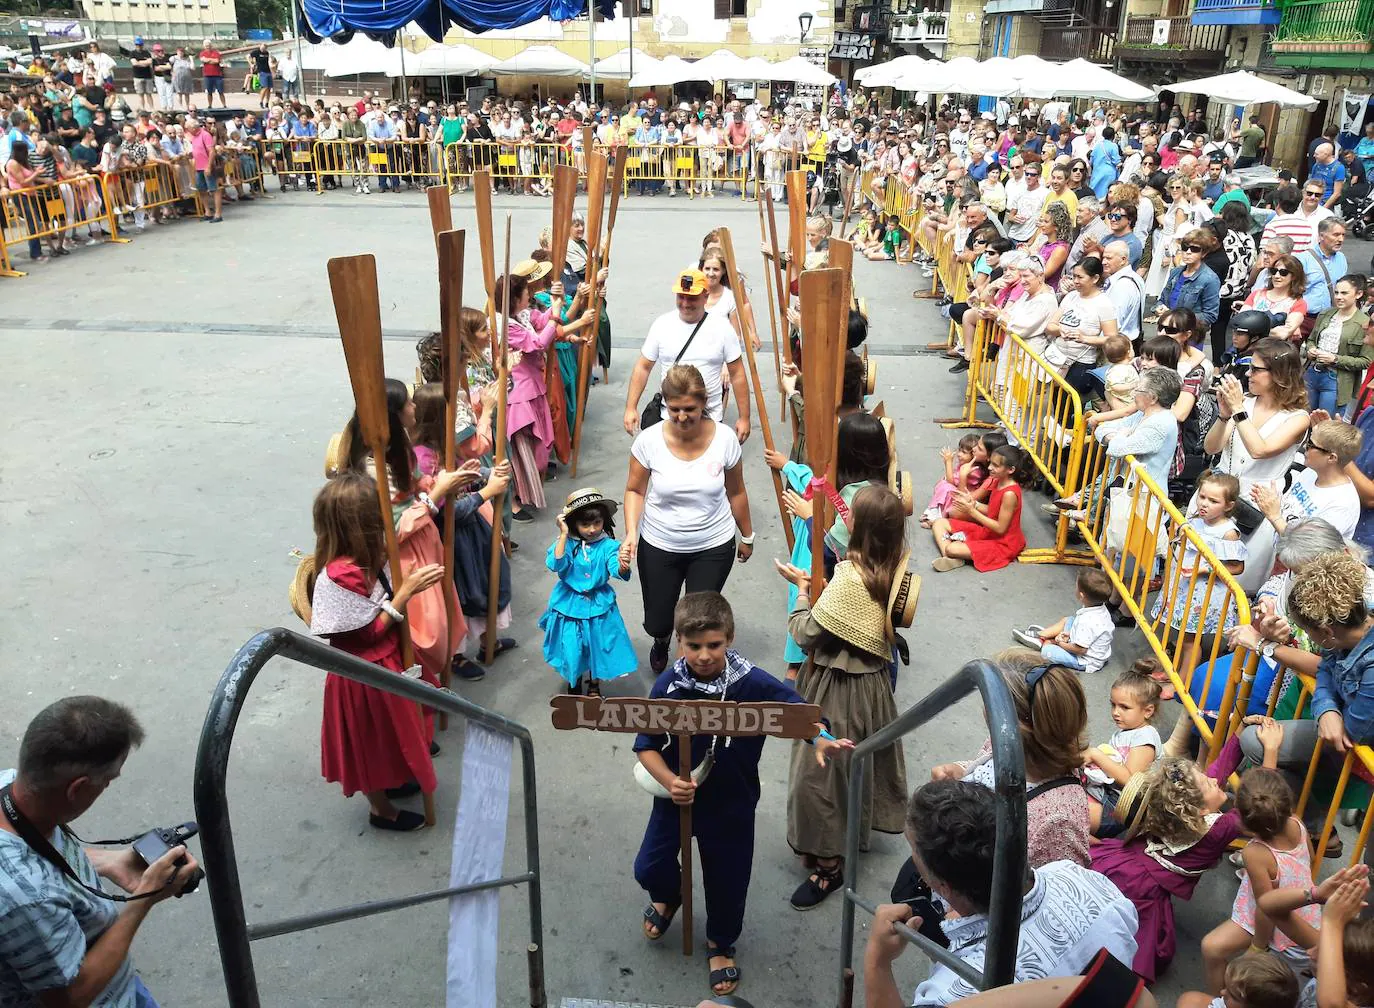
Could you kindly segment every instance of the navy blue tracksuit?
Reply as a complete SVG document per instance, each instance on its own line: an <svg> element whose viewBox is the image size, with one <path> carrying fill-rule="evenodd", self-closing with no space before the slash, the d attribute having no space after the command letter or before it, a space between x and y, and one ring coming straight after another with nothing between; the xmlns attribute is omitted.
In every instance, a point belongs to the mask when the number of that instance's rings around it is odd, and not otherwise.
<svg viewBox="0 0 1374 1008"><path fill-rule="evenodd" d="M699 785L692 808L692 829L696 840L706 907L706 936L718 948L733 948L742 929L753 858L755 811L761 791L758 766L766 736L721 737L716 745L713 766L707 778ZM680 902L681 881L679 809L669 798L656 798L634 866L635 879L648 893L651 901L674 906ZM726 700L733 702L766 702L807 703L796 691L757 666L730 686ZM660 750L669 768L678 769L677 736L638 734L633 751ZM670 698L675 700L722 699L717 696L668 689L676 677L672 666L659 676L650 693L650 699ZM710 748L712 735L692 736L692 765L697 766Z"/></svg>

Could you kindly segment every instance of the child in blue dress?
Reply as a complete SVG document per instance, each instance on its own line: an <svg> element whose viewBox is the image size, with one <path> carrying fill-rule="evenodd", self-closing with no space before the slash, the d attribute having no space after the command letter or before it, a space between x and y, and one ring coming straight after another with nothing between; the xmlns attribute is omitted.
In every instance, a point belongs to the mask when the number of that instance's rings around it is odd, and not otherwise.
<svg viewBox="0 0 1374 1008"><path fill-rule="evenodd" d="M592 487L572 492L558 520L560 534L547 551L546 566L559 577L539 626L545 631L543 650L545 659L577 693L585 675L589 694L599 693L599 682L624 676L636 670L639 664L627 630L618 609L611 577L629 581L630 565L620 557L620 545L613 537L615 504Z"/></svg>

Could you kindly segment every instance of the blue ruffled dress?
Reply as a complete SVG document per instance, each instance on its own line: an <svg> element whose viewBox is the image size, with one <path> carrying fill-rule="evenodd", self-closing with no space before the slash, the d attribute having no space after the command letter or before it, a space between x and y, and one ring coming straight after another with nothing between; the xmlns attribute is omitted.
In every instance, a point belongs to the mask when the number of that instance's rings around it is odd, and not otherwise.
<svg viewBox="0 0 1374 1008"><path fill-rule="evenodd" d="M545 659L573 688L585 674L596 680L607 680L621 677L637 670L638 662L628 631L617 606L615 592L609 581L614 577L628 582L630 574L621 575L618 553L620 544L612 538L605 537L590 543L570 537L562 558L555 557L555 544L551 544L546 553L546 567L558 576L548 606L538 624L545 633L543 652Z"/></svg>

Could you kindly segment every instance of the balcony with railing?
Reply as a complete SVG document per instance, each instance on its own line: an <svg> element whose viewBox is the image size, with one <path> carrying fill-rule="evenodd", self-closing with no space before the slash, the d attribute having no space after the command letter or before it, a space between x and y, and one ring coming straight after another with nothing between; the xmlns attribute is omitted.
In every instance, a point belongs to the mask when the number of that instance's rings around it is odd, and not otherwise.
<svg viewBox="0 0 1374 1008"><path fill-rule="evenodd" d="M1271 46L1277 63L1292 66L1317 66L1367 68L1374 66L1371 50L1374 46L1374 0L1290 0L1286 3Z"/></svg>
<svg viewBox="0 0 1374 1008"><path fill-rule="evenodd" d="M1099 27L1092 25L1080 25L1071 27L1043 27L1038 55L1051 62L1066 62L1080 57L1092 63L1107 64L1112 63L1116 40L1114 35Z"/></svg>
<svg viewBox="0 0 1374 1008"><path fill-rule="evenodd" d="M1193 25L1276 25L1280 23L1280 10L1274 0L1195 0L1191 21Z"/></svg>
<svg viewBox="0 0 1374 1008"><path fill-rule="evenodd" d="M918 45L942 45L948 41L948 24L949 12L940 10L926 10L907 14L898 14L893 17L890 30L890 40L895 43Z"/></svg>
<svg viewBox="0 0 1374 1008"><path fill-rule="evenodd" d="M1167 62L1197 66L1212 64L1219 66L1223 58L1229 28L1224 25L1195 25L1189 16L1167 18L1129 16L1126 20L1125 34L1117 41L1117 55L1126 60L1153 62Z"/></svg>

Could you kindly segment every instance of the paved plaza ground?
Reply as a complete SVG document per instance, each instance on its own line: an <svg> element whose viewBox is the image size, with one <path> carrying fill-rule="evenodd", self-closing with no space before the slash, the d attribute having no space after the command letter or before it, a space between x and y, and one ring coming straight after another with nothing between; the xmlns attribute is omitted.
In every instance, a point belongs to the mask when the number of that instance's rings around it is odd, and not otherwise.
<svg viewBox="0 0 1374 1008"><path fill-rule="evenodd" d="M108 794L77 826L88 837L192 818L192 766L210 692L236 648L263 627L303 628L286 604L295 548L312 549L310 501L321 484L325 442L346 422L352 402L324 267L328 257L369 251L377 257L389 374L410 379L416 338L438 324L434 252L422 195L292 194L227 210L221 226L184 222L148 230L129 246L93 248L0 283L0 354L6 434L0 444L0 513L11 559L0 629L8 643L1 668L0 766L10 766L28 718L60 695L97 692L134 706L149 735ZM553 511L516 530L514 633L521 645L460 693L531 727L537 758L549 999L570 996L690 1006L707 994L705 957L682 957L676 928L661 946L644 943L638 917L645 898L630 874L650 801L633 783L627 736L553 732L546 705L558 682L541 660L538 621L552 585L542 557L554 534ZM228 791L249 922L446 885L461 758L461 726L441 737L438 829L404 836L370 830L362 797L346 800L319 776L320 673L278 660L258 678L237 731ZM626 377L648 323L674 306L668 284L711 227L728 225L766 326L755 205L720 197L706 201L631 198L621 205L608 298L616 339L611 384L592 391L581 473L547 485L551 502L588 483L622 498L629 442L621 427ZM438 1005L442 1000L448 911L439 904L255 944L256 971L265 1005ZM743 994L760 1007L834 1004L840 900L797 914L786 900L803 875L784 838L788 744L766 745L749 911L739 950ZM904 709L967 661L1010 645L1009 628L1073 611L1073 568L1021 565L989 575L930 572L934 548L913 520L910 541L924 584L897 701ZM909 296L919 277L911 267L858 262L854 282L873 316L869 351L878 364L878 394L896 420L902 465L913 472L921 503L940 472L938 449L958 439L929 421L958 411L964 385L939 358L915 350L944 332L934 308ZM138 938L134 956L149 986L166 1008L205 1008L226 1003L207 899L203 894L156 908ZM756 425L744 463L759 546L725 587L739 617L738 649L780 674L786 594L770 562L787 554ZM1162 1005L1200 980L1197 941L1229 912L1235 881L1217 870L1178 911L1180 959L1158 986ZM908 780L914 787L935 763L974 755L985 735L978 703L969 699L905 743ZM501 1005L525 1005L526 897L507 889L502 899ZM901 837L878 837L857 870L861 893L882 900L906 852ZM512 212L515 258L526 256L551 215L548 201L497 199L498 235ZM1108 737L1111 673L1136 652L1123 630L1110 670L1088 679L1091 742ZM455 223L470 227L465 301L476 306L482 277L469 196L455 202ZM505 869L523 869L523 834L517 783ZM645 653L638 586L620 587L620 607ZM1048 543L1051 529L1031 494L1025 524L1033 546ZM900 986L909 992L926 972L914 951L899 963ZM652 681L647 668L615 692L643 693ZM699 894L696 942L705 944ZM766 403L778 431L777 396ZM1166 733L1177 707L1161 715Z"/></svg>

